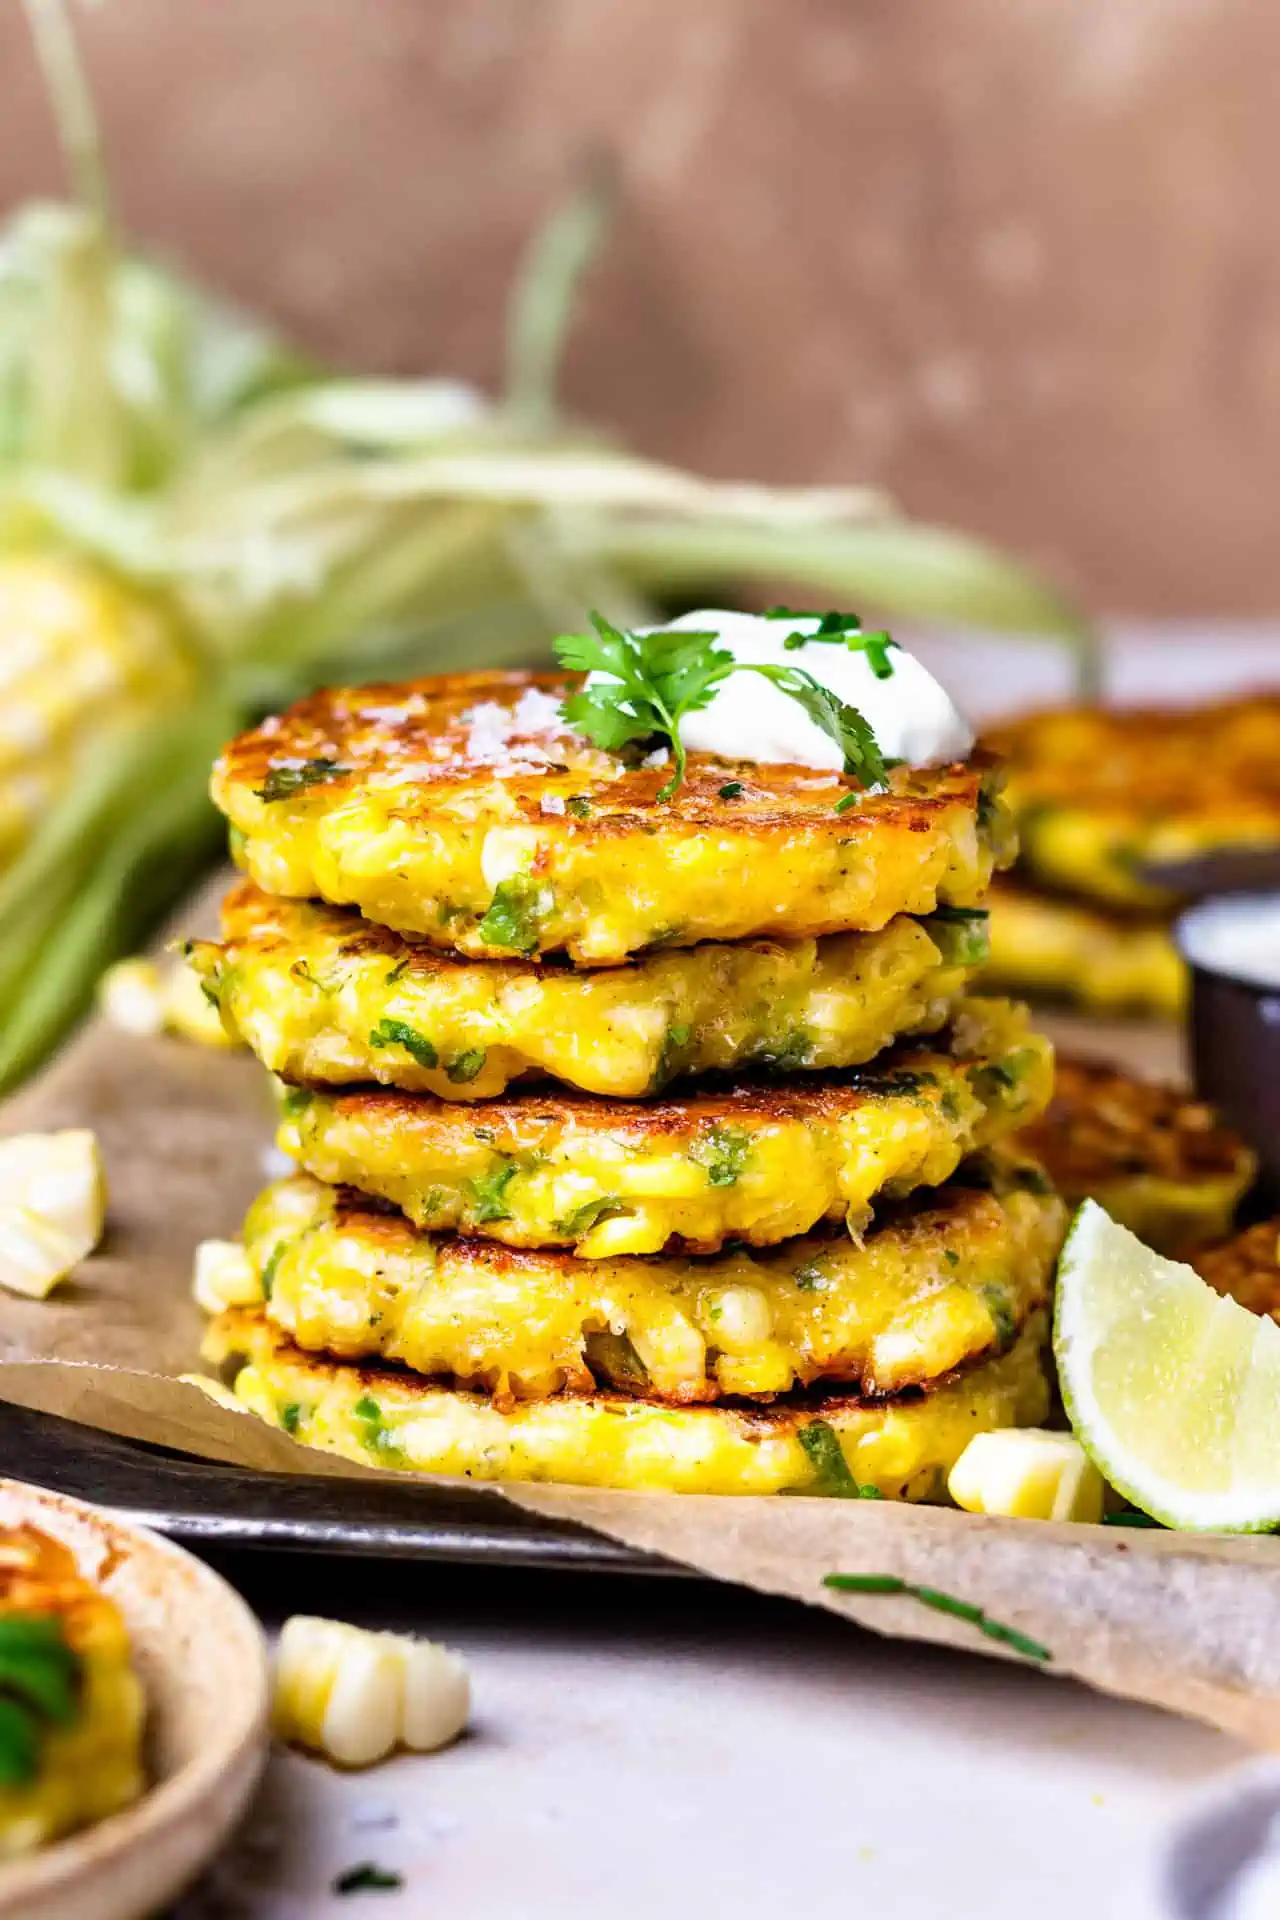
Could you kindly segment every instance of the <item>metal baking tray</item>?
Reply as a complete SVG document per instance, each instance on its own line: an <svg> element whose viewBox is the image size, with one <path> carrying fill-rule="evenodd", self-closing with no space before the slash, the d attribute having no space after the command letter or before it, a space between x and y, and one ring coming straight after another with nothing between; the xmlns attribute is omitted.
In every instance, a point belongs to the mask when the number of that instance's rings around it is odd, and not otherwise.
<svg viewBox="0 0 1280 1920"><path fill-rule="evenodd" d="M130 1441L58 1417L0 1404L0 1473L95 1503L193 1548L240 1548L513 1566L599 1573L685 1575L689 1570L566 1523L531 1515L466 1489L250 1471Z"/></svg>

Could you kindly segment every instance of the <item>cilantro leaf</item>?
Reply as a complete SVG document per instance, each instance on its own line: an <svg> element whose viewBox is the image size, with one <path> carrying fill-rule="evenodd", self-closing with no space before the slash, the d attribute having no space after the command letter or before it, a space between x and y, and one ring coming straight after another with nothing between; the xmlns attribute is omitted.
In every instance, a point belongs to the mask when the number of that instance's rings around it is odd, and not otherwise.
<svg viewBox="0 0 1280 1920"><path fill-rule="evenodd" d="M679 736L679 723L684 714L707 706L717 685L736 668L731 652L714 644L717 636L711 632L669 628L643 635L618 628L594 610L590 616L595 635L561 635L554 644L558 662L572 670L605 674L613 684L599 684L570 695L562 705L563 716L602 748L613 751L632 742L667 741L672 755L673 773L658 794L659 801L671 798L684 780L685 751Z"/></svg>
<svg viewBox="0 0 1280 1920"><path fill-rule="evenodd" d="M842 751L845 773L857 778L865 788L884 785L888 767L869 723L858 709L842 700L803 668L748 665L743 670L754 672L770 680L799 703L814 722Z"/></svg>
<svg viewBox="0 0 1280 1920"><path fill-rule="evenodd" d="M499 1154L494 1162L467 1182L471 1194L473 1223L478 1226L510 1217L511 1210L505 1198L507 1189L519 1169L516 1161L508 1155Z"/></svg>
<svg viewBox="0 0 1280 1920"><path fill-rule="evenodd" d="M67 1726L80 1711L82 1662L66 1639L61 1620L51 1615L12 1615L0 1621L0 1786L15 1787L29 1784L37 1774L42 1741L49 1725Z"/></svg>
<svg viewBox="0 0 1280 1920"><path fill-rule="evenodd" d="M517 873L497 884L485 915L477 925L478 936L491 946L522 954L532 953L538 945L542 925L555 903L553 891L540 883L530 874Z"/></svg>
<svg viewBox="0 0 1280 1920"><path fill-rule="evenodd" d="M566 668L607 677L566 697L561 710L565 719L603 749L612 752L635 742L667 742L672 756L672 773L656 797L669 800L685 780L686 756L679 732L684 715L707 707L719 685L738 670L763 676L798 703L819 728L840 747L845 772L867 789L883 785L889 764L880 751L872 728L860 711L839 698L803 668L738 662L713 632L670 628L642 634L617 628L596 611L590 614L594 634L562 635L554 642L557 658ZM820 615L817 637L865 649L878 678L889 672L884 649L893 644L886 635L862 635L856 616L834 613ZM794 617L786 609L773 609L769 617ZM854 803L856 796L846 795L841 807Z"/></svg>
<svg viewBox="0 0 1280 1920"><path fill-rule="evenodd" d="M473 1048L454 1056L446 1068L447 1077L453 1083L464 1084L474 1080L484 1067L487 1056L487 1050L483 1048Z"/></svg>
<svg viewBox="0 0 1280 1920"><path fill-rule="evenodd" d="M812 1420L796 1429L796 1436L814 1471L813 1492L830 1497L865 1499L878 1499L883 1497L877 1488L860 1484L850 1470L837 1434L828 1422L820 1418Z"/></svg>
<svg viewBox="0 0 1280 1920"><path fill-rule="evenodd" d="M377 1049L397 1045L405 1049L419 1066L425 1070L435 1069L438 1064L437 1050L429 1039L410 1024L398 1019L384 1018L368 1034L369 1045Z"/></svg>
<svg viewBox="0 0 1280 1920"><path fill-rule="evenodd" d="M744 1130L733 1126L713 1124L689 1149L689 1157L706 1169L708 1182L713 1188L735 1185L741 1176L751 1155L752 1145L750 1135Z"/></svg>

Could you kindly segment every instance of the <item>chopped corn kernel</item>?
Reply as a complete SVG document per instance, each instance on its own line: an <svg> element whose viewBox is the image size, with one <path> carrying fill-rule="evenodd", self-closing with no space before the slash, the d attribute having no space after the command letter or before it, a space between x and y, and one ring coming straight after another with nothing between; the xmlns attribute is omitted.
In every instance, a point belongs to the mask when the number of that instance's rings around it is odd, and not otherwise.
<svg viewBox="0 0 1280 1920"><path fill-rule="evenodd" d="M95 1135L83 1128L48 1134L24 1134L0 1140L0 1285L33 1298L43 1298L97 1245L103 1232L106 1200L104 1175Z"/></svg>
<svg viewBox="0 0 1280 1920"><path fill-rule="evenodd" d="M431 1752L457 1737L466 1726L470 1705L469 1673L462 1657L441 1646L407 1636L376 1632L313 1616L297 1615L285 1621L277 1652L273 1718L279 1738L317 1750L344 1767L364 1767L386 1757L398 1745Z"/></svg>
<svg viewBox="0 0 1280 1920"><path fill-rule="evenodd" d="M237 1044L227 1032L218 1009L206 996L197 975L185 961L180 961L162 979L166 1030L205 1046L215 1048L231 1048Z"/></svg>
<svg viewBox="0 0 1280 1920"><path fill-rule="evenodd" d="M749 1352L770 1338L773 1330L772 1315L767 1298L761 1288L745 1285L735 1285L723 1288L710 1295L706 1307L706 1315L714 1345L732 1354Z"/></svg>
<svg viewBox="0 0 1280 1920"><path fill-rule="evenodd" d="M158 1035L165 1026L165 1005L160 970L155 962L142 958L131 958L119 962L108 968L99 981L97 995L99 1007L110 1023L125 1032L142 1036Z"/></svg>
<svg viewBox="0 0 1280 1920"><path fill-rule="evenodd" d="M227 1048L236 1044L226 1031L218 1009L206 997L198 977L185 961L163 964L140 956L118 962L104 973L98 985L98 1003L105 1017L121 1030L144 1037L169 1032L209 1047Z"/></svg>
<svg viewBox="0 0 1280 1920"><path fill-rule="evenodd" d="M256 1272L240 1243L218 1239L209 1239L198 1243L195 1254L193 1292L196 1303L207 1313L216 1314L229 1307L255 1304L262 1296L262 1289Z"/></svg>
<svg viewBox="0 0 1280 1920"><path fill-rule="evenodd" d="M952 1468L947 1489L958 1506L970 1512L1063 1521L1099 1522L1102 1516L1105 1488L1102 1477L1073 1435L1037 1429L1006 1429L976 1435Z"/></svg>
<svg viewBox="0 0 1280 1920"><path fill-rule="evenodd" d="M80 1242L31 1209L16 1205L0 1205L0 1284L14 1292L34 1298L45 1298L82 1258Z"/></svg>

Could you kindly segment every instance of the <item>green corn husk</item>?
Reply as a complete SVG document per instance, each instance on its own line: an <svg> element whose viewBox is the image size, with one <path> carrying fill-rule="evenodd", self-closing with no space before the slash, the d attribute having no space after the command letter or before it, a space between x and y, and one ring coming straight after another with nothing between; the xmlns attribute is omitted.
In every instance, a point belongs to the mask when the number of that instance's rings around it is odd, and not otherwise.
<svg viewBox="0 0 1280 1920"><path fill-rule="evenodd" d="M594 605L624 625L655 619L660 604L713 588L727 600L757 582L891 616L1013 631L1069 649L1085 687L1095 670L1094 636L1078 612L1028 570L963 535L910 522L868 489L786 489L715 483L635 456L561 417L554 387L575 290L605 234L614 185L600 166L534 241L521 272L509 330L509 391L496 401L449 380L360 380L333 374L160 265L125 253L112 229L89 97L60 0L25 0L80 196L77 205L22 208L0 236L0 566L72 553L167 612L193 688L172 710L94 740L89 712L67 787L0 880L0 1091L33 1068L86 1005L101 967L143 938L217 848L220 828L204 796L209 764L222 740L255 716L327 680L535 661Z"/></svg>

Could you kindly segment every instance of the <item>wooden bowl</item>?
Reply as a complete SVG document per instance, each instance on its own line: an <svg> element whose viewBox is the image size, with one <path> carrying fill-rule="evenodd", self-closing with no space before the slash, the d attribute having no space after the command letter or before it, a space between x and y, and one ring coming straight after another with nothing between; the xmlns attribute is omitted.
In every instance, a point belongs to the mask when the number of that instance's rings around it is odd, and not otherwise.
<svg viewBox="0 0 1280 1920"><path fill-rule="evenodd" d="M135 1805L36 1853L0 1865L0 1920L140 1920L172 1900L215 1852L244 1809L266 1755L269 1690L266 1648L255 1616L225 1582L193 1557L144 1530L128 1527L83 1502L0 1478L0 1525L31 1523L70 1545L83 1569L120 1607L130 1632L134 1661L147 1696L146 1762L151 1786Z"/></svg>

